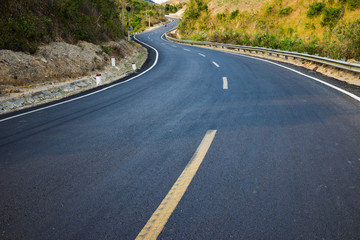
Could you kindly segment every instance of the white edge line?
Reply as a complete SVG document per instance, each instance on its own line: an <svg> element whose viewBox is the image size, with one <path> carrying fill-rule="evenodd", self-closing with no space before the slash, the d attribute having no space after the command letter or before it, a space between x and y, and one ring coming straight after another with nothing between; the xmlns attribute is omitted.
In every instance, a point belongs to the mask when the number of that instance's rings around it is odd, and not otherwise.
<svg viewBox="0 0 360 240"><path fill-rule="evenodd" d="M217 67L221 67L214 61L211 62Z"/></svg>
<svg viewBox="0 0 360 240"><path fill-rule="evenodd" d="M314 77L308 75L300 72L296 70L282 65L265 59L259 58L261 57L256 57L245 55L239 53L235 53L231 52L223 51L215 49L205 48L209 50L210 50L224 53L233 55L245 57L254 59L272 64L286 69L306 77L323 84L340 92L360 102L360 97L343 89L342 89L331 84ZM187 44L179 43L176 44L188 46ZM197 46L191 46L203 49L205 49L204 48Z"/></svg>
<svg viewBox="0 0 360 240"><path fill-rule="evenodd" d="M360 97L356 95L338 87L326 82L314 77L308 75L291 68L284 66L280 64L263 59L245 55L235 53L227 52L234 55L242 56L250 58L255 59L269 63L279 66L288 70L292 71L301 75L309 78L313 80L323 84L327 86L343 93L360 102ZM215 51L217 51L216 49Z"/></svg>
<svg viewBox="0 0 360 240"><path fill-rule="evenodd" d="M37 112L47 109L57 106L74 101L93 95L104 91L122 84L126 83L135 79L143 75L149 71L157 65L158 59L159 54L157 50L153 47L139 40L134 36L135 39L145 45L155 50L156 54L156 58L154 63L150 68L139 74L125 81L117 83L99 90L92 92L88 94L71 99L61 102L44 107L34 110L16 115L0 120L0 122L3 122L26 115Z"/></svg>

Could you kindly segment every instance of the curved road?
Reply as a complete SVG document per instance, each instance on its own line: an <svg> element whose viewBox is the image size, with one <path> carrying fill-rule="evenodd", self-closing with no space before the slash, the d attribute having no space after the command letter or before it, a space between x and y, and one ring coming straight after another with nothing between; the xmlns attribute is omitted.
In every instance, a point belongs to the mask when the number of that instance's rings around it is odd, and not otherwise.
<svg viewBox="0 0 360 240"><path fill-rule="evenodd" d="M151 70L130 81L73 101L0 122L0 239L132 239L144 237L140 232L160 229L158 239L360 239L360 103L346 95L298 73L274 64L248 57L167 42L161 38L162 34L175 26L174 22L163 27L135 36L140 40L156 48L158 52L158 62ZM165 223L145 228L150 218L159 216ZM149 67L154 63L157 54L151 49Z"/></svg>

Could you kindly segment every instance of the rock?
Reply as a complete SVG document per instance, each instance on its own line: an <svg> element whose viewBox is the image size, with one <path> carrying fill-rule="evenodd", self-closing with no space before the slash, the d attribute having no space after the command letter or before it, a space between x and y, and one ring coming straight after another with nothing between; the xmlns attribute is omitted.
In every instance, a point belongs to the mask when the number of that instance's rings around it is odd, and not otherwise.
<svg viewBox="0 0 360 240"><path fill-rule="evenodd" d="M45 63L47 63L47 60L45 58L41 58L41 62L42 61Z"/></svg>
<svg viewBox="0 0 360 240"><path fill-rule="evenodd" d="M0 106L0 113L4 113L9 111L9 110L6 106L2 106L2 109Z"/></svg>
<svg viewBox="0 0 360 240"><path fill-rule="evenodd" d="M9 109L11 109L15 108L15 106L13 102L8 101L7 100L6 105Z"/></svg>
<svg viewBox="0 0 360 240"><path fill-rule="evenodd" d="M26 102L30 104L35 102L35 100L31 97L30 96L26 98Z"/></svg>
<svg viewBox="0 0 360 240"><path fill-rule="evenodd" d="M24 106L23 105L19 100L16 100L13 102L16 109L17 108Z"/></svg>
<svg viewBox="0 0 360 240"><path fill-rule="evenodd" d="M45 96L44 95L42 92L37 92L33 94L32 97L33 97L35 101L37 101L41 99L44 99Z"/></svg>
<svg viewBox="0 0 360 240"><path fill-rule="evenodd" d="M77 86L80 87L86 87L87 85L85 81L81 81L79 82L78 82Z"/></svg>
<svg viewBox="0 0 360 240"><path fill-rule="evenodd" d="M36 95L34 94L30 97L35 101L33 102L37 102L41 99Z"/></svg>
<svg viewBox="0 0 360 240"><path fill-rule="evenodd" d="M62 91L65 92L69 92L73 90L69 87L71 86L67 86L63 88Z"/></svg>
<svg viewBox="0 0 360 240"><path fill-rule="evenodd" d="M49 95L51 95L51 92L47 90L43 91L40 92L46 96Z"/></svg>
<svg viewBox="0 0 360 240"><path fill-rule="evenodd" d="M27 103L26 102L26 101L23 97L19 97L18 100L23 104Z"/></svg>

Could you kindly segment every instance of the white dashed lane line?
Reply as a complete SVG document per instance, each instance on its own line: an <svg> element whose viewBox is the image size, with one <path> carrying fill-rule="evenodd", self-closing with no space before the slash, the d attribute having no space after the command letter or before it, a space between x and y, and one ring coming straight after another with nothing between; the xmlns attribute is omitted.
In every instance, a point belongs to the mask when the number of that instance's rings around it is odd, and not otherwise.
<svg viewBox="0 0 360 240"><path fill-rule="evenodd" d="M213 61L212 63L217 67L219 68L220 67L217 63Z"/></svg>
<svg viewBox="0 0 360 240"><path fill-rule="evenodd" d="M206 57L206 55L199 53L197 54L201 55L199 56Z"/></svg>
<svg viewBox="0 0 360 240"><path fill-rule="evenodd" d="M223 89L228 89L228 82L227 77L223 77Z"/></svg>

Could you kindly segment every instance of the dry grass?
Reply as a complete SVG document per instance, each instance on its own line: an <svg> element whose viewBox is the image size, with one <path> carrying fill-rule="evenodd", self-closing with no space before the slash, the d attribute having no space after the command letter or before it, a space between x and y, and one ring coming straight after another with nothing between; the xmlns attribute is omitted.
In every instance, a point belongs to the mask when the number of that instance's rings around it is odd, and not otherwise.
<svg viewBox="0 0 360 240"><path fill-rule="evenodd" d="M221 13L226 11L230 12L235 10L238 9L242 11L257 12L260 10L264 3L268 2L269 1L259 0L212 0L208 2L209 10L210 10L212 15L216 15L217 13Z"/></svg>
<svg viewBox="0 0 360 240"><path fill-rule="evenodd" d="M165 5L167 4L172 5L176 5L180 3L187 3L191 0L169 0L165 2L160 5L166 6Z"/></svg>
<svg viewBox="0 0 360 240"><path fill-rule="evenodd" d="M344 35L338 31L348 26L350 22L355 23L356 19L360 20L360 8L350 10L347 4L340 3L339 0L335 0L331 5L327 0L325 3L327 8L331 7L341 9L345 6L345 11L343 16L340 20L336 17L333 17L332 26L321 24L325 15L321 10L319 16L311 18L307 17L307 13L309 9L309 5L315 2L323 2L319 0L268 0L203 0L208 6L208 11L202 11L199 17L191 19L187 18L186 23L179 26L180 34L190 39L204 41L204 40L238 44L260 46L276 48L293 51L307 52L311 54L318 54L338 59L344 58L349 59L353 58L359 60L360 56L355 38L351 37L344 41L338 39L343 39ZM239 10L238 16L232 17L232 11ZM351 35L356 33L353 27Z"/></svg>

